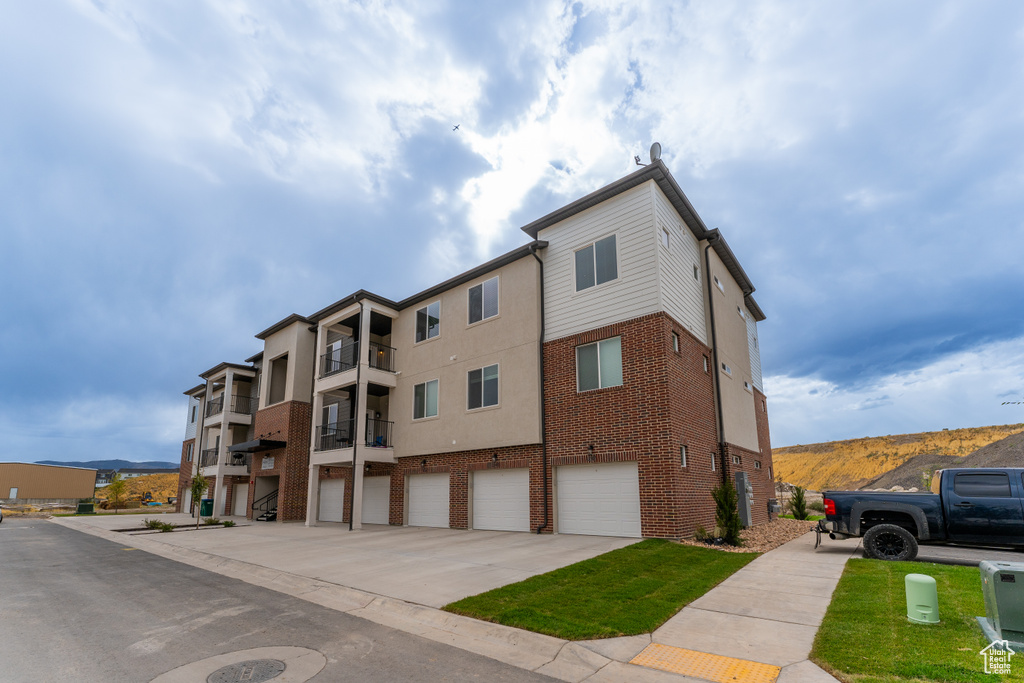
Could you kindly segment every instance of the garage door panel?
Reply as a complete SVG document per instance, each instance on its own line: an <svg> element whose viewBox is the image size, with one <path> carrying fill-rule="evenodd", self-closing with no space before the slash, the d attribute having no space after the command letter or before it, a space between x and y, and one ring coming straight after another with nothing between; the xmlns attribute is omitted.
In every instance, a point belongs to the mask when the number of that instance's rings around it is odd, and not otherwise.
<svg viewBox="0 0 1024 683"><path fill-rule="evenodd" d="M345 509L345 479L334 479L332 480L321 480L319 498L319 521L342 522Z"/></svg>
<svg viewBox="0 0 1024 683"><path fill-rule="evenodd" d="M556 477L558 532L563 533L633 537L641 537L638 470L635 462L558 467Z"/></svg>
<svg viewBox="0 0 1024 683"><path fill-rule="evenodd" d="M417 526L449 528L449 476L446 472L441 474L428 474L410 475L408 480L409 486L409 505L408 512L409 516L408 525Z"/></svg>
<svg viewBox="0 0 1024 683"><path fill-rule="evenodd" d="M510 469L508 470L486 470L478 471L473 474L473 528L478 529L512 531L530 531L529 506L529 471L525 469Z"/></svg>
<svg viewBox="0 0 1024 683"><path fill-rule="evenodd" d="M369 524L389 524L390 477L383 476L381 477L364 477L363 482L362 515L362 522Z"/></svg>

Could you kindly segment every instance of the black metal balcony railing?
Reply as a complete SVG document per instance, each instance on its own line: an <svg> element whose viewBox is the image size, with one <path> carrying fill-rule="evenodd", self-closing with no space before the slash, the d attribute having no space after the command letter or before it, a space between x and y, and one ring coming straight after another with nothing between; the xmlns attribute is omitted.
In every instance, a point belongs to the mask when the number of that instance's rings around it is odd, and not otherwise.
<svg viewBox="0 0 1024 683"><path fill-rule="evenodd" d="M230 459L229 464L233 466L246 466L246 473L251 473L252 457L252 453L230 453Z"/></svg>
<svg viewBox="0 0 1024 683"><path fill-rule="evenodd" d="M224 405L224 398L223 395L210 400L207 404L205 414L206 417L221 413Z"/></svg>
<svg viewBox="0 0 1024 683"><path fill-rule="evenodd" d="M258 397L236 395L232 397L231 411L238 414L253 415L258 407Z"/></svg>
<svg viewBox="0 0 1024 683"><path fill-rule="evenodd" d="M202 467L214 466L217 464L218 456L218 448L212 448L210 449L206 449L201 452L199 466Z"/></svg>
<svg viewBox="0 0 1024 683"><path fill-rule="evenodd" d="M391 347L371 341L368 345L369 347L369 365L374 368L390 372L394 372L395 349Z"/></svg>
<svg viewBox="0 0 1024 683"><path fill-rule="evenodd" d="M358 342L350 340L344 340L341 345L330 350L321 356L320 377L323 378L355 367L358 356Z"/></svg>
<svg viewBox="0 0 1024 683"><path fill-rule="evenodd" d="M317 426L316 433L315 451L325 451L352 447L355 434L355 419Z"/></svg>
<svg viewBox="0 0 1024 683"><path fill-rule="evenodd" d="M366 446L385 448L392 447L392 432L393 422L383 420L367 418L366 431Z"/></svg>

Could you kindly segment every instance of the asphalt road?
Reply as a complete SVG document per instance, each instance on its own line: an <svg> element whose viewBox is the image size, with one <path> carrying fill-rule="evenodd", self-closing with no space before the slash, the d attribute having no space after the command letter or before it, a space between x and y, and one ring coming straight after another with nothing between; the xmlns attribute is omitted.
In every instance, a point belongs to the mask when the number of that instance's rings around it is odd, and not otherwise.
<svg viewBox="0 0 1024 683"><path fill-rule="evenodd" d="M295 646L320 651L328 663L313 681L548 681L552 679L266 589L126 547L42 520L7 517L0 526L0 682L100 681L146 682L167 671L215 655L258 647Z"/></svg>

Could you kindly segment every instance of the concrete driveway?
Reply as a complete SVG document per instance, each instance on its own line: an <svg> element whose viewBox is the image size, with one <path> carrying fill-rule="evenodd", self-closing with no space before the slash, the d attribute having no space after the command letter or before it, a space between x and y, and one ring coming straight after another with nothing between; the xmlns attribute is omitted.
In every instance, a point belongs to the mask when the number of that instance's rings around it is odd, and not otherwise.
<svg viewBox="0 0 1024 683"><path fill-rule="evenodd" d="M639 539L587 536L366 525L362 531L349 532L346 525L325 523L313 528L294 524L246 523L242 526L146 534L146 539L257 565L436 608L461 599L636 543ZM64 522L98 527L109 530L141 526L142 515L63 518ZM173 523L188 523L188 515L152 515Z"/></svg>

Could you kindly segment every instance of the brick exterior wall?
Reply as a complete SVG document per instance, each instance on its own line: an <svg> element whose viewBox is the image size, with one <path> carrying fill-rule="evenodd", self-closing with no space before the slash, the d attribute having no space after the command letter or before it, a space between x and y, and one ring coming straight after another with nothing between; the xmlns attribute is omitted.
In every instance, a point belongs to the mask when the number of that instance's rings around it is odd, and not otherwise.
<svg viewBox="0 0 1024 683"><path fill-rule="evenodd" d="M711 350L665 313L658 313L548 342L544 346L548 452L552 466L593 462L637 461L641 503L641 533L646 537L690 537L697 526L713 527L714 509L709 490L720 482L721 472L711 470L711 456L718 452L712 375L704 370L704 358ZM623 385L578 393L575 347L615 336L621 336ZM679 337L680 352L673 351L671 334L674 330ZM687 467L682 467L680 446L687 446Z"/></svg>
<svg viewBox="0 0 1024 683"><path fill-rule="evenodd" d="M263 476L278 476L278 521L305 521L310 439L312 419L312 407L309 402L291 401L277 404L258 411L255 416L253 430L255 440L260 438L287 442L284 448L253 454L247 516L251 518L255 492L255 478ZM264 458L274 458L273 468L263 469Z"/></svg>
<svg viewBox="0 0 1024 683"><path fill-rule="evenodd" d="M180 459L179 474L179 478L177 487L178 495L178 501L175 506L175 512L182 512L181 506L183 505L185 494L190 485L193 462L187 461L188 449L191 444L195 451L195 438L183 441ZM193 452L193 460L196 456L195 452ZM183 511L188 513L188 510Z"/></svg>

